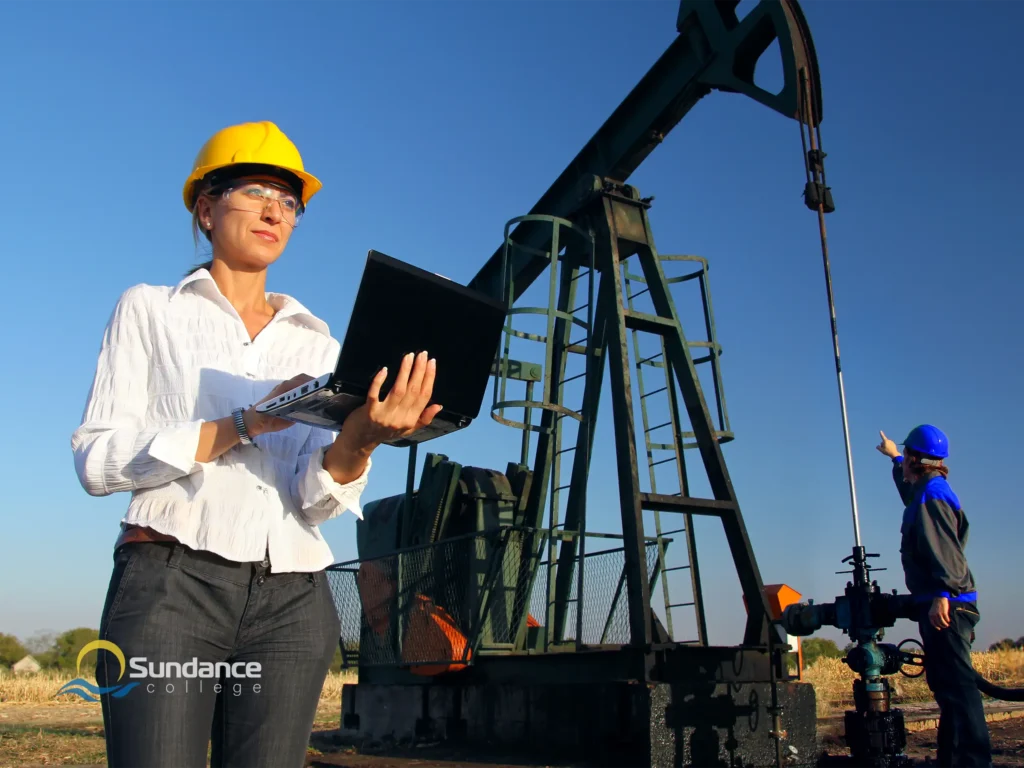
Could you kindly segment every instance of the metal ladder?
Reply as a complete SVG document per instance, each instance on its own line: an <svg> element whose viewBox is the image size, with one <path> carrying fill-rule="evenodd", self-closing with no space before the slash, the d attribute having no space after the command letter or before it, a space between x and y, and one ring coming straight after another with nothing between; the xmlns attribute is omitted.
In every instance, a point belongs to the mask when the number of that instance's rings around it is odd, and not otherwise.
<svg viewBox="0 0 1024 768"><path fill-rule="evenodd" d="M549 523L551 535L547 542L547 579L546 626L553 629L556 625L555 613L556 603L556 574L558 567L566 565L566 560L558 556L558 533L564 531L567 536L573 535L577 538L575 561L577 587L575 597L567 597L562 601L566 606L573 605L575 609L574 638L577 649L582 643L582 613L581 603L585 548L585 518L581 516L578 529L572 532L566 529L567 520L560 519L561 493L570 489L573 482L562 482L561 463L564 454L574 454L578 450L579 440L568 447L562 448L562 420L570 416L579 421L577 429L583 430L583 408L579 410L571 413L558 413L554 416L552 437L553 441L549 503ZM558 371L552 371L552 389L558 388L555 402L562 404L565 400L564 385L587 376L586 364L583 372L564 378L566 364L569 354L586 355L593 327L592 303L596 297L588 296L585 303L575 307L577 282L582 278L590 278L593 264L573 268L564 264L562 268L568 270L568 285L563 298L568 308L558 308L567 315L566 338L555 341L562 346L561 364ZM582 328L585 336L573 340L573 328ZM584 319L577 316L580 312L588 312ZM553 639L548 635L547 643Z"/></svg>
<svg viewBox="0 0 1024 768"><path fill-rule="evenodd" d="M686 443L685 439L694 435L683 431L674 377L671 368L665 365L666 347L664 336L658 335L660 351L644 356L640 346L640 334L647 332L634 327L631 331L633 350L633 364L636 371L646 453L652 494L658 494L655 467L671 462L675 465L678 491L662 495L690 497L684 454L686 448L696 447L696 442ZM707 645L708 641L692 515L683 513L683 527L669 531L662 531L661 512L654 508L653 515L658 552L654 574L661 582L666 628L670 639L675 640L673 609L692 608L697 637L679 642ZM676 277L665 277L668 285L699 278L704 311L706 340L687 340L688 347L707 349L707 356L694 358L694 364L712 363L720 430L716 432L721 442L732 438L721 390L721 384L718 359L722 351L715 338L713 315L707 283L707 262L702 257L658 254L659 262L694 261L702 264L700 271ZM648 292L650 287L634 288L634 284L646 285L645 276L631 273L627 261L623 266L623 287L629 312L637 312L634 300ZM667 575L678 571L689 571L693 600L673 604ZM686 562L678 565L668 565L666 555L668 536L684 533L686 544ZM664 393L667 401L668 420L652 425L648 398ZM664 384L650 391L645 388L644 368L661 368L664 373ZM666 437L655 440L667 431Z"/></svg>
<svg viewBox="0 0 1024 768"><path fill-rule="evenodd" d="M507 362L511 337L543 343L545 349L540 401L534 399L533 381L527 381L526 400L506 401L503 382L499 403L497 392L491 414L500 422L523 429L520 463L529 465L529 432L538 432L538 462L542 461L541 452L547 453L547 484L534 479L534 483L551 486L547 496L548 520L539 548L547 556L537 558L543 563L545 574L543 622L546 628L545 647L562 639L552 637L553 627L564 625L565 620L556 622L556 581L564 581L566 577L556 575L575 563L576 596L564 595L561 601L565 613L575 603L575 644L580 647L582 630L581 604L585 529L585 501L573 498L573 481L562 482L562 456L586 450L584 402L578 410L565 406L565 384L587 377L590 363L589 348L594 325L596 294L596 276L593 241L589 232L564 219L538 214L516 217L505 225L505 249L513 245L510 235L510 225L525 222L542 223L551 226L552 237L550 247L543 254L549 262L548 308L510 307L502 359ZM544 315L547 326L543 334L518 331L511 328L512 315ZM563 448L562 420L568 417L577 420L580 432L572 445ZM566 491L577 507L577 518L571 526L561 516L561 494ZM580 355L585 362L583 372L566 377L566 363L572 354ZM523 422L510 421L499 415L507 407L523 407ZM559 544L575 543L573 556L559 552ZM532 424L531 412L536 409L542 411L541 426ZM587 298L577 307L577 291L582 281ZM567 518L573 514L567 502ZM506 290L511 294L512 285L506 285Z"/></svg>

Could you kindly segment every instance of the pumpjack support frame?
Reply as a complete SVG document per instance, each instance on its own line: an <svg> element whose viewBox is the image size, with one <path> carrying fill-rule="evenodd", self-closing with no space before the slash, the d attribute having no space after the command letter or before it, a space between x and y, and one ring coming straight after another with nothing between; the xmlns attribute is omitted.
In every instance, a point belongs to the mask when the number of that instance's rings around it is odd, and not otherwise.
<svg viewBox="0 0 1024 768"><path fill-rule="evenodd" d="M763 0L742 21L735 16L735 1L681 0L675 41L528 213L509 223L502 246L488 259L469 286L515 304L546 269L552 269L543 364L518 361L496 349L494 414L503 423L525 427L520 458L503 473L459 465L430 453L419 490L413 488L416 452L411 450L407 494L367 504L359 561L329 568L343 623L342 648L359 668L359 682L343 691L343 735L362 740L435 740L518 749L543 744L533 755L588 754L622 765L811 765L815 757L814 689L791 679L786 662L787 646L774 621L721 447L733 434L711 415L647 215L652 202L625 181L699 99L714 90L742 93L798 122L821 120L821 98L813 44L797 0ZM709 646L703 626L699 580L693 580L699 637L694 645L677 641L653 610L651 595L664 564L668 533L646 534L644 512L680 516L692 574L697 572L692 517L720 518L748 611L742 640L737 646ZM659 336L672 399L672 440L680 473L678 493L642 489L630 353L630 333ZM621 532L599 533L587 529L587 489L601 388L606 374L610 377ZM622 565L597 642L584 637L601 562ZM774 40L780 41L785 86L775 95L753 84L756 61ZM584 356L582 407L577 411L562 401L566 362L572 353ZM691 497L682 450L693 447L701 459L712 498ZM590 289L586 341L573 340L575 285L589 272ZM532 386L541 381L540 424L512 422L503 415L507 407L531 408ZM635 309L625 284L640 275L654 310ZM527 382L527 399L509 401L502 386L510 378ZM570 483L561 487L557 460L563 451L574 452ZM562 251L557 236L562 229L578 234L587 247ZM562 421L576 421L575 449L561 449ZM564 520L553 503L545 526L546 500L567 489ZM594 553L585 545L611 538L622 546ZM371 658L364 643L374 632L378 658ZM718 343L712 337L707 349L717 368ZM684 445L684 415L694 441ZM622 619L621 638L608 628ZM817 108L801 109L801 93Z"/></svg>

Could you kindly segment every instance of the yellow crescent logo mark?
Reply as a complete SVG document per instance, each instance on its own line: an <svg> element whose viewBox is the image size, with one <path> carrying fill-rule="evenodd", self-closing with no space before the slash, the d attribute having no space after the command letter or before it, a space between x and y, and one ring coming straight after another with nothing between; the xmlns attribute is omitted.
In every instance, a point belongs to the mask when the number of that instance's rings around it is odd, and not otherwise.
<svg viewBox="0 0 1024 768"><path fill-rule="evenodd" d="M113 653L118 660L120 665L120 673L117 680L120 680L124 673L126 664L124 655L120 648L112 642L107 640L95 640L86 644L80 651L77 658L77 664L78 674L80 674L80 668L82 660L87 653L91 651L103 649Z"/></svg>

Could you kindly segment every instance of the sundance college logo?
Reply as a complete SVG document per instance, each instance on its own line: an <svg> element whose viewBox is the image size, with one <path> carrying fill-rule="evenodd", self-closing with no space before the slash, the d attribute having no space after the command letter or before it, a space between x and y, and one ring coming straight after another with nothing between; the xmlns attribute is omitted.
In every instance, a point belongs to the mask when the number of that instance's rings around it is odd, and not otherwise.
<svg viewBox="0 0 1024 768"><path fill-rule="evenodd" d="M99 701L99 695L106 694L120 699L139 686L148 693L182 693L210 691L220 693L228 688L236 697L251 686L240 682L220 683L220 678L251 680L261 678L261 664L257 662L200 662L195 658L186 662L153 662L144 657L129 657L127 665L131 670L128 676L133 682L120 683L126 672L126 660L122 651L115 643L105 640L95 640L85 645L78 654L76 666L77 677L63 686L55 696L65 693L74 694L88 701ZM90 651L106 650L113 654L120 664L119 684L108 687L100 687L81 677L81 662ZM261 693L261 683L251 683L252 693Z"/></svg>

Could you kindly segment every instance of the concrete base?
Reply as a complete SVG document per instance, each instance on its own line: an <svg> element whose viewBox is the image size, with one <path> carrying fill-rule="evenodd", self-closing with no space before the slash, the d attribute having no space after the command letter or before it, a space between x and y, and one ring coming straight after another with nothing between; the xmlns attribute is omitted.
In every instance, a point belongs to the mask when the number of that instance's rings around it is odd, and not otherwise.
<svg viewBox="0 0 1024 768"><path fill-rule="evenodd" d="M424 743L466 748L468 753L516 755L534 760L661 768L681 766L776 766L776 755L770 711L771 693L769 684L741 684L694 687L683 684L643 685L605 682L552 685L388 685L366 684L347 685L343 688L341 737L348 742L376 749L401 748ZM813 765L817 759L815 703L814 689L808 684L784 683L778 685L785 766Z"/></svg>

